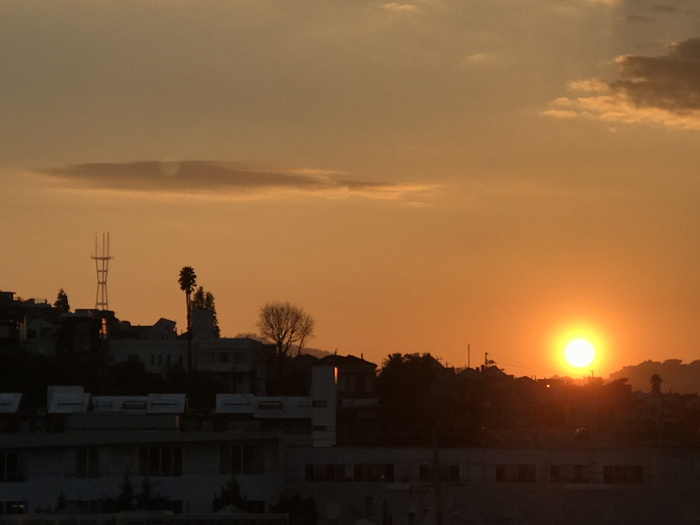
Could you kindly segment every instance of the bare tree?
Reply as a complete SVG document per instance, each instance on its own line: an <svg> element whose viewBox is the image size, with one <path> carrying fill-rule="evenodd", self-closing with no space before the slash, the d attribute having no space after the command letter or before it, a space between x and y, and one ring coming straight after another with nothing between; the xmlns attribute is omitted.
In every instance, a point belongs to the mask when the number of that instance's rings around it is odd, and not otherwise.
<svg viewBox="0 0 700 525"><path fill-rule="evenodd" d="M278 356L286 356L293 345L297 345L299 353L303 349L306 339L312 336L315 323L314 319L301 308L287 302L271 302L266 304L261 308L257 325L262 334L275 342Z"/></svg>

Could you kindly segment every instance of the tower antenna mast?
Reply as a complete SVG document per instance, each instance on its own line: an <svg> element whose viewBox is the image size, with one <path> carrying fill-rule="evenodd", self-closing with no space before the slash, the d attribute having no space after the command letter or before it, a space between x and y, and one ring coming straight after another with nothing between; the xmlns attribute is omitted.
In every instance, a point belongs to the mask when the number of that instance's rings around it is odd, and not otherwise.
<svg viewBox="0 0 700 525"><path fill-rule="evenodd" d="M95 251L91 258L96 261L97 287L95 307L96 310L108 310L107 277L108 277L109 261L114 258L109 255L109 233L103 233L101 246L99 246L97 233L95 237Z"/></svg>

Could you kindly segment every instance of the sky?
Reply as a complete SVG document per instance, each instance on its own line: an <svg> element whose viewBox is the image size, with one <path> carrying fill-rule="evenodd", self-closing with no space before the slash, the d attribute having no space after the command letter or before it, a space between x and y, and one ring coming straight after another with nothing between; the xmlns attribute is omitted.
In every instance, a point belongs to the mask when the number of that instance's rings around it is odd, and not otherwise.
<svg viewBox="0 0 700 525"><path fill-rule="evenodd" d="M405 1L263 0L0 0L0 290L52 301L63 287L73 308L93 308L96 300L95 237L110 233L109 306L121 320L149 325L164 317L185 325L185 299L176 279L183 265L195 268L199 284L214 294L222 336L255 332L259 308L268 301L291 301L316 318L316 333L309 346L381 363L390 353L430 353L449 366L481 365L487 355L509 374L539 377L566 374L605 376L627 365L675 358L690 362L700 358L700 154L700 9L694 0L409 0ZM598 352L587 369L570 369L562 359L564 341L573 336L590 338Z"/></svg>

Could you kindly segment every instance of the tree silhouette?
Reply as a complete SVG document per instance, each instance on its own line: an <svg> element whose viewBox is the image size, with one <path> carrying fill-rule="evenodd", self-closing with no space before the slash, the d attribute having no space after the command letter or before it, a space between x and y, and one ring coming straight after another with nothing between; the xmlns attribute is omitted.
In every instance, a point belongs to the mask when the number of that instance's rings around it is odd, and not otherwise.
<svg viewBox="0 0 700 525"><path fill-rule="evenodd" d="M188 353L188 372L192 371L191 339L191 296L194 290L196 283L196 275L194 269L190 266L186 266L181 269L178 280L181 290L185 292L186 300L187 327Z"/></svg>
<svg viewBox="0 0 700 525"><path fill-rule="evenodd" d="M204 290L203 286L199 286L192 296L190 307L191 312L198 310L210 310L213 315L213 326L215 337L220 337L220 330L217 317L215 303L215 299L212 293Z"/></svg>
<svg viewBox="0 0 700 525"><path fill-rule="evenodd" d="M53 306L58 309L62 312L69 313L70 311L70 307L67 295L61 287L58 292L56 301L54 302Z"/></svg>
<svg viewBox="0 0 700 525"><path fill-rule="evenodd" d="M652 395L661 396L661 384L663 381L662 377L658 374L653 374L650 378L651 390Z"/></svg>
<svg viewBox="0 0 700 525"><path fill-rule="evenodd" d="M250 502L249 500L241 495L240 488L237 480L234 475L225 486L221 487L219 493L214 495L212 502L212 512L217 512L225 508L230 505L246 512L256 512L255 504Z"/></svg>
<svg viewBox="0 0 700 525"><path fill-rule="evenodd" d="M262 334L275 342L278 356L287 356L291 347L296 344L300 354L306 339L312 336L315 323L314 319L301 308L287 302L272 302L266 304L261 308L257 325Z"/></svg>
<svg viewBox="0 0 700 525"><path fill-rule="evenodd" d="M437 412L431 402L436 375L432 365L433 357L429 354L405 354L396 353L386 356L376 382L377 395L383 410L381 440L390 445L426 445L430 443L430 433L436 420Z"/></svg>
<svg viewBox="0 0 700 525"><path fill-rule="evenodd" d="M187 326L187 330L189 333L191 326L191 298L196 286L196 279L197 277L194 270L191 266L186 266L181 269L178 281L180 285L180 289L185 292L186 300Z"/></svg>
<svg viewBox="0 0 700 525"><path fill-rule="evenodd" d="M139 510L141 511L156 510L168 510L172 509L172 503L170 499L154 490L154 484L146 477L141 478L140 491L136 491L132 482L131 477L129 472L124 472L119 494L115 497L103 497L99 500L102 513L112 513Z"/></svg>

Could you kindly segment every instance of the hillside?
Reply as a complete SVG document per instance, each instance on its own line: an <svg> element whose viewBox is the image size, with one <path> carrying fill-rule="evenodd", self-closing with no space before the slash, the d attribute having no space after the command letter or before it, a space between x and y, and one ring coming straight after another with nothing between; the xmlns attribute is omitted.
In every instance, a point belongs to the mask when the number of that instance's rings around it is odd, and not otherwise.
<svg viewBox="0 0 700 525"><path fill-rule="evenodd" d="M650 377L654 374L660 375L663 381L660 389L664 392L674 392L686 394L694 394L700 392L700 359L684 365L680 359L670 359L662 362L647 360L637 365L627 366L609 375L609 381L626 377L634 390L645 391L650 391Z"/></svg>

